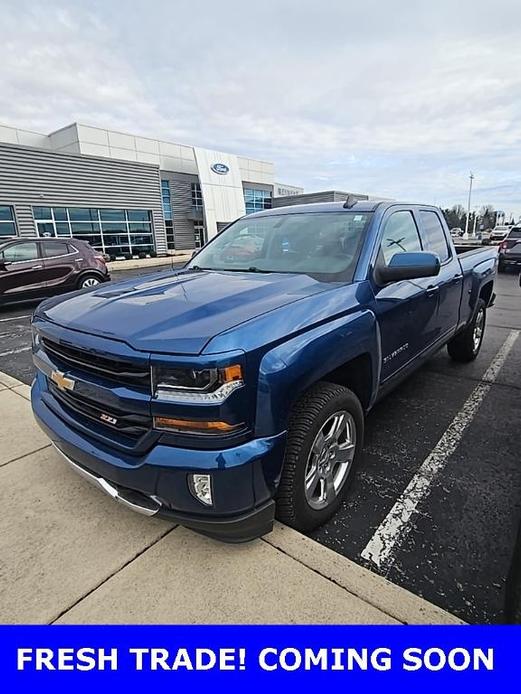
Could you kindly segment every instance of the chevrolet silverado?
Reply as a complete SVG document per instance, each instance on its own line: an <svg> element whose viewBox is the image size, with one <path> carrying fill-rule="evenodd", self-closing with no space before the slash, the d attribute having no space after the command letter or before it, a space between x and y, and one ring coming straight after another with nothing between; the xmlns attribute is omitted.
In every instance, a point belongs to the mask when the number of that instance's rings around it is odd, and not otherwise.
<svg viewBox="0 0 521 694"><path fill-rule="evenodd" d="M182 270L113 283L41 303L33 318L33 355L37 373L31 392L35 417L71 467L122 504L144 514L162 516L203 533L232 542L249 540L270 531L274 517L307 533L330 518L342 502L362 454L365 414L392 388L444 345L454 361L471 362L480 350L498 262L497 249L485 247L457 254L440 209L426 205L354 200L350 197L345 203L324 203L267 210L238 219L203 247Z"/></svg>

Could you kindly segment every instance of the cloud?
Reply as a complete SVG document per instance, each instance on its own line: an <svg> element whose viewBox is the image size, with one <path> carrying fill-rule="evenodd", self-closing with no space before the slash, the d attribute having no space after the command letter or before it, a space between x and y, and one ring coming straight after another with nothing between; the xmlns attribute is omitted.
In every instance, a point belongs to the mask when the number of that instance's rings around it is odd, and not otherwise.
<svg viewBox="0 0 521 694"><path fill-rule="evenodd" d="M3 85L0 91L0 121L48 132L75 120L244 154L275 161L278 179L313 189L328 187L445 204L465 201L469 169L475 172L475 204L490 203L521 213L519 153L521 146L521 43L518 38L521 10L518 1L496 0L492 9L489 0L425 2L330 0L324 3L308 0L271 0L250 4L234 0L187 2L177 0L121 1L32 2L3 0L3 42L0 46Z"/></svg>

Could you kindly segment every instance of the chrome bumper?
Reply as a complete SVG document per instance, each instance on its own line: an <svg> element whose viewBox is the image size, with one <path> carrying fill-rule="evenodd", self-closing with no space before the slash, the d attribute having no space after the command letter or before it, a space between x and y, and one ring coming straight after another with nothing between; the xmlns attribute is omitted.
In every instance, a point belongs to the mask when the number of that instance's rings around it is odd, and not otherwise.
<svg viewBox="0 0 521 694"><path fill-rule="evenodd" d="M72 460L52 441L53 446L63 457L74 471L93 485L111 497L117 502L138 513L148 516L152 516L158 513L161 508L161 504L158 500L130 490L120 488L109 482L105 479L97 476L79 465ZM140 501L130 499L129 496L137 496L141 497Z"/></svg>

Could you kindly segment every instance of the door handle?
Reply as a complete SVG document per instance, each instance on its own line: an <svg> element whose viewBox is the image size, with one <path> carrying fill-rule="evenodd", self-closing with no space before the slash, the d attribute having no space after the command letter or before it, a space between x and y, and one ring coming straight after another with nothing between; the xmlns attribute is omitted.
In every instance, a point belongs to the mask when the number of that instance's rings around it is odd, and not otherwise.
<svg viewBox="0 0 521 694"><path fill-rule="evenodd" d="M40 265L36 265L31 267L32 270L40 269L44 266Z"/></svg>
<svg viewBox="0 0 521 694"><path fill-rule="evenodd" d="M452 281L454 283L462 279L463 275L461 274L457 274L453 276Z"/></svg>
<svg viewBox="0 0 521 694"><path fill-rule="evenodd" d="M435 296L439 290L439 286L437 285L432 285L428 287L427 288L426 292L429 297Z"/></svg>

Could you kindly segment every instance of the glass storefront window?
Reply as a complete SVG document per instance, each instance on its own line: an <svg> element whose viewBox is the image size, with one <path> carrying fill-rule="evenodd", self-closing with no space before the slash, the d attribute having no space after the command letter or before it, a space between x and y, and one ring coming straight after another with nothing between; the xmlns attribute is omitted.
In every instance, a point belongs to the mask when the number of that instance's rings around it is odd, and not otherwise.
<svg viewBox="0 0 521 694"><path fill-rule="evenodd" d="M53 212L54 220L57 221L64 222L68 221L67 214L67 209L65 208L52 208Z"/></svg>
<svg viewBox="0 0 521 694"><path fill-rule="evenodd" d="M166 179L162 179L161 183L162 203L165 220L172 220L173 216L172 215L171 201L170 182Z"/></svg>
<svg viewBox="0 0 521 694"><path fill-rule="evenodd" d="M16 236L16 225L14 215L14 211L13 207L9 206L0 206L0 236Z"/></svg>
<svg viewBox="0 0 521 694"><path fill-rule="evenodd" d="M102 243L102 239L101 235L88 235L74 234L74 238L88 242L92 246L102 249L103 244Z"/></svg>
<svg viewBox="0 0 521 694"><path fill-rule="evenodd" d="M197 210L203 209L203 201L201 187L199 183L195 182L191 184L192 207Z"/></svg>
<svg viewBox="0 0 521 694"><path fill-rule="evenodd" d="M33 207L33 214L35 220L47 220L52 219L51 207Z"/></svg>
<svg viewBox="0 0 521 694"><path fill-rule="evenodd" d="M99 226L97 223L87 222L77 223L79 222L71 222L71 227L72 235L80 234L99 233Z"/></svg>
<svg viewBox="0 0 521 694"><path fill-rule="evenodd" d="M67 222L58 222L55 224L56 230L56 232L58 236L71 236L70 227L69 223Z"/></svg>
<svg viewBox="0 0 521 694"><path fill-rule="evenodd" d="M54 226L52 222L38 222L37 226L38 232L39 237L53 237L56 235Z"/></svg>
<svg viewBox="0 0 521 694"><path fill-rule="evenodd" d="M244 197L246 210L246 214L261 211L267 209L271 209L272 205L272 197L270 191L247 188L244 188Z"/></svg>
<svg viewBox="0 0 521 694"><path fill-rule="evenodd" d="M125 222L102 222L101 226L103 233L127 233L127 227Z"/></svg>
<svg viewBox="0 0 521 694"><path fill-rule="evenodd" d="M89 208L69 208L69 217L71 221L98 221L98 210Z"/></svg>
<svg viewBox="0 0 521 694"><path fill-rule="evenodd" d="M204 245L205 241L205 233L204 224L196 222L194 222L194 240L195 248L198 249Z"/></svg>
<svg viewBox="0 0 521 694"><path fill-rule="evenodd" d="M146 232L150 232L150 223L129 222L129 229L131 233Z"/></svg>
<svg viewBox="0 0 521 694"><path fill-rule="evenodd" d="M149 211L145 210L128 210L127 213L129 222L150 222L150 215Z"/></svg>
<svg viewBox="0 0 521 694"><path fill-rule="evenodd" d="M125 222L125 210L111 209L102 209L98 212L100 212L100 217L101 221L118 221Z"/></svg>
<svg viewBox="0 0 521 694"><path fill-rule="evenodd" d="M122 209L43 207L33 207L33 214L39 236L72 236L89 242L92 246L114 258L121 256L130 257L134 255L150 253L155 251L151 211L142 209L128 210ZM2 233L2 210L0 206L0 236ZM14 225L14 221L5 223Z"/></svg>

